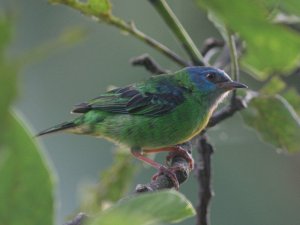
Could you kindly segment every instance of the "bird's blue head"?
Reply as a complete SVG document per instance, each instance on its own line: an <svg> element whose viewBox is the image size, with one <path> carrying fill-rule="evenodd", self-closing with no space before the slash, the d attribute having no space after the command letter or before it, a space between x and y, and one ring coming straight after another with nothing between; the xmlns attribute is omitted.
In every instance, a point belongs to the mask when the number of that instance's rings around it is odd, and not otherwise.
<svg viewBox="0 0 300 225"><path fill-rule="evenodd" d="M202 67L198 66L200 67L189 67L185 69L187 72L190 78L190 80L196 88L197 90L203 94L212 94L217 96L237 88L246 88L247 86L241 83L234 81L223 71L219 69L211 67Z"/></svg>

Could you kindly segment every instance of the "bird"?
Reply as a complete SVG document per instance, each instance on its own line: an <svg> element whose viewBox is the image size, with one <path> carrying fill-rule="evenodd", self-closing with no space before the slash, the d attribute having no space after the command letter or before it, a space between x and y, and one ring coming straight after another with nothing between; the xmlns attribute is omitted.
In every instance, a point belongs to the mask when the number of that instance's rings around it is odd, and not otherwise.
<svg viewBox="0 0 300 225"><path fill-rule="evenodd" d="M212 67L195 66L184 68L176 72L153 76L143 81L110 90L91 100L76 105L71 112L81 115L70 121L62 123L40 132L37 136L63 131L69 133L87 135L103 138L121 145L128 147L134 157L154 167L159 171L157 175L164 173L169 177L176 187L178 187L178 182L174 173L171 169L145 156L145 154L166 151L172 152L170 154L178 153L188 160L191 170L193 167L193 161L190 155L179 145L190 140L205 128L210 118L220 102L227 96L230 91L239 88L248 88L245 84L232 80L228 74L222 70Z"/></svg>

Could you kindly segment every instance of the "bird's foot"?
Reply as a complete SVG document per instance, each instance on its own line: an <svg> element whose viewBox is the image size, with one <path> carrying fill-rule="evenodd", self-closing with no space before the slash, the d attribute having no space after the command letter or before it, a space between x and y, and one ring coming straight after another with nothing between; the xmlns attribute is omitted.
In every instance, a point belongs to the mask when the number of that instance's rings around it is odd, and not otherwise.
<svg viewBox="0 0 300 225"><path fill-rule="evenodd" d="M191 153L182 147L180 146L173 146L174 150L169 152L168 156L166 158L166 164L169 165L170 165L170 163L171 159L177 156L184 157L182 158L186 159L189 165L190 172L191 171L192 171L194 167L194 159L192 157Z"/></svg>
<svg viewBox="0 0 300 225"><path fill-rule="evenodd" d="M165 175L172 181L173 185L176 190L179 190L179 184L175 171L176 173L177 168L176 167L172 167L168 168L167 167L162 165L159 169L157 173L153 175L152 180L156 180L160 175Z"/></svg>

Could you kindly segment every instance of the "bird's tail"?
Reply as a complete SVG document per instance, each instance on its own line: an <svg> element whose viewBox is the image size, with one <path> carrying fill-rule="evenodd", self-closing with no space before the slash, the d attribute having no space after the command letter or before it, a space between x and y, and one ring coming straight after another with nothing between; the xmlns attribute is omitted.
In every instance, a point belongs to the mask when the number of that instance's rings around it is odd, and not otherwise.
<svg viewBox="0 0 300 225"><path fill-rule="evenodd" d="M36 136L36 137L41 136L47 134L54 133L59 131L63 131L68 129L73 128L77 126L74 122L66 122L59 124L53 127L47 129L38 133Z"/></svg>

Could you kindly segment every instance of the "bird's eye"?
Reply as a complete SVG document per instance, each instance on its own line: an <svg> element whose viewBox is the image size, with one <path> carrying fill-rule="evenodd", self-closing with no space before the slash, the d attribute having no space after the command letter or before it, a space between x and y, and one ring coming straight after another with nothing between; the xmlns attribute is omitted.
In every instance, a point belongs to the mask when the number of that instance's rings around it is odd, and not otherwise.
<svg viewBox="0 0 300 225"><path fill-rule="evenodd" d="M216 77L217 76L213 73L208 73L206 76L207 79L211 81L215 81Z"/></svg>

